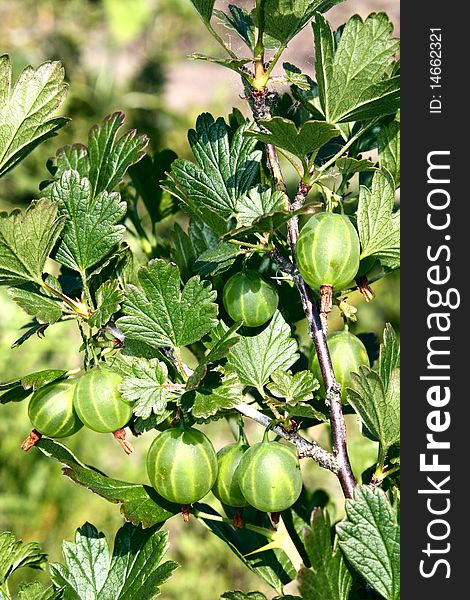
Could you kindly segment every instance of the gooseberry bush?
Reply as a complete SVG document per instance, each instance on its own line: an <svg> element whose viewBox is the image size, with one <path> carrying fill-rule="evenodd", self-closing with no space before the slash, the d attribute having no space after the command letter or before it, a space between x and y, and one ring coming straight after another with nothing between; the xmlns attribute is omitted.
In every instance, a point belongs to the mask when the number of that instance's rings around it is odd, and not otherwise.
<svg viewBox="0 0 470 600"><path fill-rule="evenodd" d="M39 187L38 198L25 209L0 214L0 282L31 319L13 350L66 321L75 320L82 339L83 370L76 372L67 365L44 365L44 369L1 384L1 404L27 400L32 429L22 449L35 448L63 465L67 478L119 506L127 523L118 533L112 558L102 536L89 523L79 529L74 543L64 543L65 565L51 565L51 587L33 598L153 598L176 565L172 561L158 565L167 546L167 533L159 531L170 517L200 521L282 597L318 600L399 599L399 347L397 333L385 322L379 348L352 333L362 313L346 296L358 290L368 302L374 299L373 283L399 268L399 214L395 201L399 184L399 83L398 44L386 13L373 13L364 19L355 15L334 32L323 14L341 0L256 0L251 10L230 4L226 12L214 10L214 0L191 0L204 26L220 45L223 57L193 56L236 72L243 82L248 117L235 108L227 117L202 113L188 134L193 160L180 159L169 149L148 154L148 137L133 130L122 133L124 114L113 113L91 128L86 142L60 148L47 165L50 175ZM56 134L68 119L54 116L66 94L63 69L57 61L26 68L13 85L9 57L0 58L0 176L5 175L40 143ZM87 466L66 447L67 435L85 435L86 428L114 437L126 452L132 452L131 436L146 435L153 441L145 458L149 480L137 485L104 475L99 465ZM301 464L313 460L337 477L345 500L341 521L333 523L325 498L303 484ZM344 414L356 414L364 438L377 442L377 460L357 481L350 466ZM304 27L312 27L314 68L305 73L298 66L281 61L285 48ZM234 442L216 450L206 431L234 432ZM24 548L11 534L3 534L2 557ZM217 21L245 44L242 54L234 53ZM221 597L234 600L265 598L260 592L231 591ZM325 449L316 441L319 424L331 431L331 447ZM1 598L10 597L5 581L14 564L7 561L0 575ZM328 332L331 311L339 311L345 326L340 331ZM245 425L253 421L259 430L258 441L246 439ZM202 501L211 490L220 503L219 509ZM311 348L307 353L301 330L305 322ZM295 173L295 190L286 184L286 172ZM162 221L172 224L168 235L160 234Z"/></svg>

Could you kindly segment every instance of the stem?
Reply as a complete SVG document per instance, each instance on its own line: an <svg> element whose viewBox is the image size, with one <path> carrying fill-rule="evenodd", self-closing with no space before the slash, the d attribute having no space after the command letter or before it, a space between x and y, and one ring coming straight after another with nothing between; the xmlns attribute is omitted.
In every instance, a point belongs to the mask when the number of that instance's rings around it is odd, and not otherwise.
<svg viewBox="0 0 470 600"><path fill-rule="evenodd" d="M87 282L86 272L84 271L80 271L80 275L82 280L83 288L86 300L91 310L94 310L94 305L89 288Z"/></svg>
<svg viewBox="0 0 470 600"><path fill-rule="evenodd" d="M186 372L184 363L182 359L181 352L180 348L175 348L174 351L174 357L176 361L178 370L180 373L185 383L188 381L188 376Z"/></svg>
<svg viewBox="0 0 470 600"><path fill-rule="evenodd" d="M334 156L320 167L317 171L320 175L322 173L336 162L349 148L360 136L377 123L374 120L373 122L363 129L362 129L349 140Z"/></svg>
<svg viewBox="0 0 470 600"><path fill-rule="evenodd" d="M340 396L340 387L335 378L330 355L326 340L326 335L320 320L317 307L313 301L311 291L296 268L295 261L295 254L296 244L299 236L298 217L294 216L287 223L289 241L292 255L292 263L280 255L277 250L270 253L285 272L290 273L300 294L303 308L308 322L309 334L315 346L326 390L326 403L329 409L334 455L337 461L337 475L346 497L351 498L356 483L350 463L347 450L346 429ZM270 114L269 107L266 102L267 89L262 90L253 90L250 96L253 114L256 122L260 118L269 118ZM268 144L266 147L268 164L275 181L276 189L286 190L286 188L275 147ZM297 193L291 205L291 211L302 207L311 188L310 184L300 180ZM342 150L340 155L358 138L358 133Z"/></svg>
<svg viewBox="0 0 470 600"><path fill-rule="evenodd" d="M296 446L300 458L311 457L322 467L337 474L339 466L334 455L321 447L315 442L310 441L304 438L296 432L289 432L280 425L275 425L271 427L274 432ZM233 408L241 414L257 422L266 428L272 424L271 419L250 405L245 403L240 403Z"/></svg>
<svg viewBox="0 0 470 600"><path fill-rule="evenodd" d="M265 75L267 79L268 79L270 75L280 58L286 47L286 44L282 44L276 52L267 69Z"/></svg>

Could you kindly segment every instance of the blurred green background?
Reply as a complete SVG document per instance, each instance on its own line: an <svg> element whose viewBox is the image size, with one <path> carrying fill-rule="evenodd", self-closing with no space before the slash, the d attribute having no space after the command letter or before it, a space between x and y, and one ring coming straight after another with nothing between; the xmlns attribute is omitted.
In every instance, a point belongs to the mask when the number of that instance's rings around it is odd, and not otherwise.
<svg viewBox="0 0 470 600"><path fill-rule="evenodd" d="M16 76L28 63L36 66L47 59L62 60L71 86L62 113L73 120L53 139L40 146L26 161L0 181L0 211L23 205L38 195L39 182L47 178L46 161L62 145L85 140L89 127L114 110L124 110L128 126L149 134L153 151L169 146L181 156L189 156L186 133L202 110L225 116L234 104L245 110L241 85L232 74L215 66L187 61L186 54L196 51L209 54L218 52L188 0L18 0L0 3L0 53L10 54ZM118 508L63 478L59 465L47 459L35 448L26 454L18 448L30 430L26 402L0 405L0 531L10 530L25 541L38 540L53 562L61 558L61 539L72 539L75 529L88 520L105 532L110 543L122 521ZM230 589L260 590L272 597L270 589L235 558L224 544L193 519L187 526L177 516L168 523L171 545L170 556L183 565L163 588L162 597L169 600L209 600ZM79 337L73 323L60 323L48 329L44 339L33 337L18 349L10 348L29 318L0 290L0 380L6 380L45 368L73 369L80 366ZM152 435L135 438L135 453L127 458L111 437L84 430L66 442L79 457L118 479L146 483L144 457ZM358 307L359 322L354 332L373 332L380 337L385 321L399 328L399 278L397 274L373 285L378 297L367 305L358 293L350 294L350 301ZM356 418L348 417L352 463L357 476L374 461L376 447L358 434ZM310 462L303 462L306 485L330 492L335 519L341 517L339 489L336 480ZM385 8L384 2L352 2L333 13L337 25L350 14ZM231 440L230 428L218 422L207 428L217 450ZM312 65L310 33L303 32L296 51L304 63ZM263 432L253 423L247 428L250 442L259 441ZM321 442L328 445L328 432L320 426L310 431ZM15 578L44 579L48 576L24 571ZM332 315L332 329L341 326L338 313ZM305 333L301 337L308 353L308 340ZM304 332L303 323L298 324L299 333ZM204 573L204 586L199 577Z"/></svg>

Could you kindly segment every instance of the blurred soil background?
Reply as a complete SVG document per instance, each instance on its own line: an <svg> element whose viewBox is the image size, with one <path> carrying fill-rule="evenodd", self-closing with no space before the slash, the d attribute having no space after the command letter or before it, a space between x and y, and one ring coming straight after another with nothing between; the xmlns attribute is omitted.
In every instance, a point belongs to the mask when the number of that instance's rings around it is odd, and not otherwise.
<svg viewBox="0 0 470 600"><path fill-rule="evenodd" d="M62 60L71 89L61 113L73 119L57 136L44 144L0 182L0 210L11 210L39 197L39 183L48 177L46 161L62 145L86 141L89 127L109 113L119 109L126 113L126 126L150 135L152 151L172 147L181 157L190 157L186 134L200 112L226 116L234 105L246 112L242 86L234 73L212 64L186 59L191 52L223 56L188 0L15 0L0 2L0 54L8 53L13 61L15 78L28 63L37 66L45 60ZM53 561L61 558L61 539L72 539L76 528L88 520L105 532L110 543L122 521L118 508L63 478L59 464L51 462L34 449L25 455L18 447L29 431L26 402L0 405L0 531L10 530L26 541L38 540ZM171 544L170 556L183 565L163 588L162 597L167 600L213 600L229 589L260 590L272 598L272 591L233 556L228 548L194 520L186 526L177 517L168 522ZM5 381L43 368L80 368L79 339L73 324L61 323L49 328L44 339L32 338L19 348L10 349L29 318L9 299L4 289L0 289L0 381ZM126 458L111 437L83 430L65 443L84 461L117 478L128 481L147 482L144 457L152 434L135 439L136 453ZM355 332L373 332L379 336L386 320L399 327L398 275L394 275L373 286L378 297L367 305L354 293L349 298L359 308L359 322ZM388 12L399 36L399 0L349 0L326 14L336 28L355 13ZM308 25L289 46L283 58L313 75L313 46L311 29ZM353 467L358 477L373 461L376 447L358 436L356 419L348 417ZM311 463L303 463L306 485L329 492L334 519L342 516L335 501L339 491L335 479ZM231 440L230 429L217 423L207 428L217 450ZM219 27L237 53L246 51L232 33ZM328 445L328 431L320 426L310 432L321 442ZM260 440L263 431L253 424L247 431L251 443ZM308 354L309 346L303 322L297 325ZM338 315L333 315L332 329L341 325ZM216 2L216 7L223 10L228 2ZM32 578L45 580L45 575L34 573ZM240 3L248 9L252 2Z"/></svg>

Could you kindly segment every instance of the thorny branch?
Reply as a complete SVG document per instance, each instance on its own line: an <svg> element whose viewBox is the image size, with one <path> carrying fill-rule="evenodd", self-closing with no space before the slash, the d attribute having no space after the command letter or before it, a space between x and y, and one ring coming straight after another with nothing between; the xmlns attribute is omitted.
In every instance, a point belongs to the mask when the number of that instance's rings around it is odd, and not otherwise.
<svg viewBox="0 0 470 600"><path fill-rule="evenodd" d="M285 258L276 250L270 253L274 260L278 263L282 270L291 276L300 294L303 308L308 322L309 334L315 346L326 390L326 403L329 410L334 452L338 468L336 472L346 498L351 496L356 483L348 457L345 422L342 412L340 393L340 387L335 377L327 344L325 331L322 325L317 307L313 300L311 291L299 273L295 263L295 250L299 235L298 216L293 216L288 223L288 236L291 250L292 262ZM269 92L265 89L252 91L249 97L253 115L256 122L270 117L269 100ZM266 150L268 164L274 179L276 189L286 191L286 188L275 147L267 143ZM301 180L298 187L296 196L290 204L290 209L295 210L302 207L311 188Z"/></svg>
<svg viewBox="0 0 470 600"><path fill-rule="evenodd" d="M290 432L280 425L271 426L272 431L290 442L296 446L300 458L312 457L320 466L337 474L338 472L338 464L334 455L321 447L315 442L310 441L304 438L295 431ZM234 408L243 415L257 422L265 427L270 426L271 422L270 418L257 410L249 404L242 403L235 406Z"/></svg>

